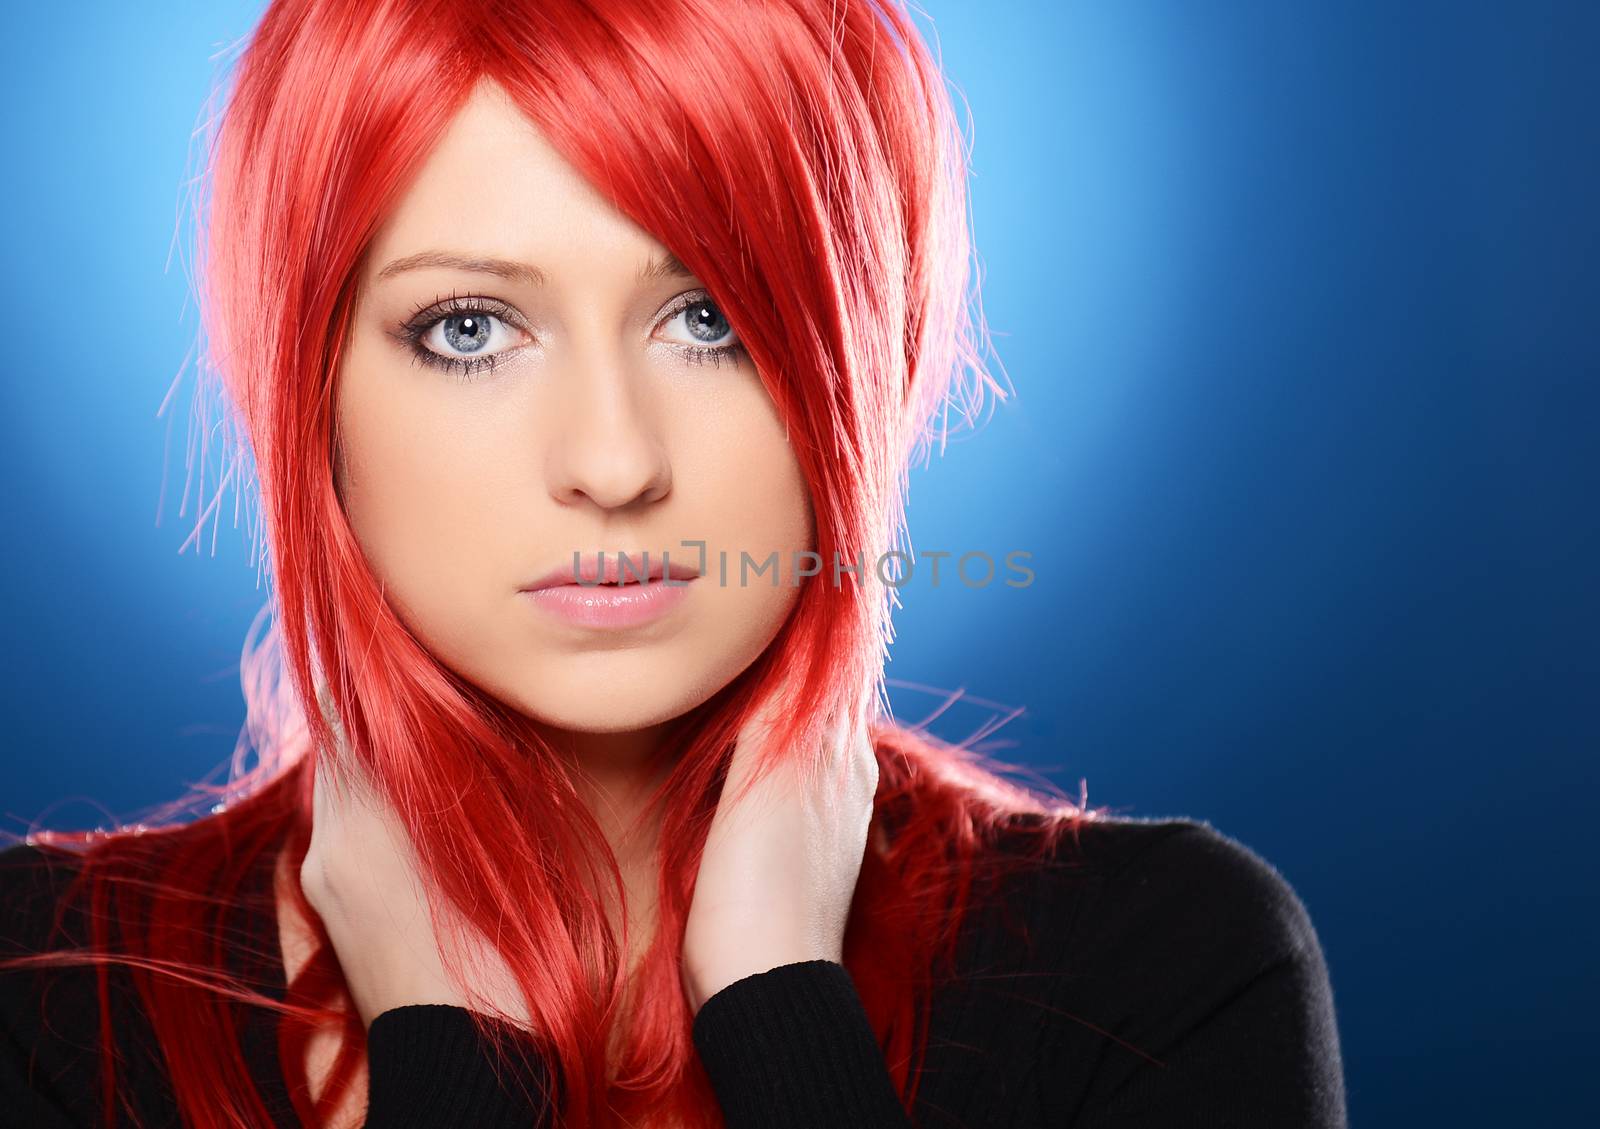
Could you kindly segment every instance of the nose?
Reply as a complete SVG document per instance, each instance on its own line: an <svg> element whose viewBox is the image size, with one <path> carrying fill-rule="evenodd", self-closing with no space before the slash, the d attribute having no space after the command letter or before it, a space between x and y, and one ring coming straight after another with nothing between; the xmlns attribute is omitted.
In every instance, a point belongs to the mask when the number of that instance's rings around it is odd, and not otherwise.
<svg viewBox="0 0 1600 1129"><path fill-rule="evenodd" d="M554 441L549 448L548 482L551 495L563 505L580 505L585 499L606 511L645 505L663 498L671 487L671 470L660 429L627 366L614 350L596 350L572 357L573 364L563 380L553 426Z"/></svg>

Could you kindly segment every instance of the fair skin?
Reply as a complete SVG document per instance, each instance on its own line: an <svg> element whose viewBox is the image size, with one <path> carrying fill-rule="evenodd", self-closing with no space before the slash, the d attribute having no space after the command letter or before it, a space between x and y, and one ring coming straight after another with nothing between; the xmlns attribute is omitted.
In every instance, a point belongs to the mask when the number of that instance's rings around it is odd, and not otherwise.
<svg viewBox="0 0 1600 1129"><path fill-rule="evenodd" d="M627 892L612 924L627 915L631 969L654 929L656 822L648 817L626 838L659 774L646 771L665 722L699 705L747 668L776 636L800 591L790 581L717 584L716 553L791 561L814 543L813 518L805 482L775 405L746 354L693 352L738 341L698 279L682 271L662 244L621 215L546 142L496 86L478 88L375 236L362 265L353 323L337 380L338 490L352 528L391 605L429 650L460 675L533 720L570 759L575 781L615 852ZM774 773L743 804L719 806L700 867L682 954L684 988L691 1011L734 980L799 960L841 960L843 931L867 839L878 768L865 733L833 727L821 752L847 783L844 800L807 794L789 771ZM391 813L318 773L312 849L297 878L328 932L364 1021L406 1003L472 1004L444 975L407 841ZM673 562L699 563L683 540L707 541L707 569L673 610L641 628L599 629L570 624L531 604L521 586L580 553L671 551ZM309 956L311 932L282 891L296 876L280 869L280 925L288 974ZM472 989L519 1015L508 975L486 945L468 955L485 970ZM477 358L478 371L464 374L417 364L400 328L427 321L418 343L452 361ZM725 797L750 772L769 713L759 713L738 740ZM537 268L507 275L417 259L432 251ZM328 1045L312 1044L312 1078L332 1064Z"/></svg>

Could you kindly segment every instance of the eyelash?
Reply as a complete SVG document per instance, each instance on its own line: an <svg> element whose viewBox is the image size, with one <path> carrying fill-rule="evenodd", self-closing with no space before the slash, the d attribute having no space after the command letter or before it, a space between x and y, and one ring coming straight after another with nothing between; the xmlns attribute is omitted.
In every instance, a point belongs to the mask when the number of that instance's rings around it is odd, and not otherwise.
<svg viewBox="0 0 1600 1129"><path fill-rule="evenodd" d="M510 326L518 323L509 306L496 299L452 294L449 298L424 304L399 327L395 336L411 353L415 363L442 371L458 373L461 381L475 380L475 374L487 368L492 375L500 356L511 350L480 357L457 357L440 354L423 344L423 339L439 324L448 318L466 315L488 315ZM666 343L691 363L700 364L709 362L719 366L725 360L736 360L744 350L742 342L736 339L731 344L716 346L697 346L671 342ZM694 290L678 296L670 309L656 321L658 327L696 304L705 303L722 312L706 290Z"/></svg>

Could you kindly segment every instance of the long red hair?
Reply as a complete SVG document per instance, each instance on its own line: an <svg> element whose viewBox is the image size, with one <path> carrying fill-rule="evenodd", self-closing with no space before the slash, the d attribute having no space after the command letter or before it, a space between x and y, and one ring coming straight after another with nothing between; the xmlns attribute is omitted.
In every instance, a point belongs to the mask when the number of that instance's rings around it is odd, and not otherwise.
<svg viewBox="0 0 1600 1129"><path fill-rule="evenodd" d="M688 0L273 0L239 57L213 133L196 230L205 377L224 411L195 430L232 437L218 491L199 519L215 518L227 486L257 502L272 589L241 661L248 720L227 786L201 787L138 825L91 833L35 833L28 840L81 858L73 889L91 909L92 951L46 953L13 964L127 966L151 1018L182 1110L192 1126L258 1126L268 1119L233 1034L238 1001L279 1011L285 1069L307 1125L323 1124L362 1055L364 1034L326 938L280 1002L227 975L222 918L263 857L306 851L314 757L348 754L377 782L411 834L429 887L499 945L562 1077L563 1125L603 1127L669 1108L689 1124L718 1123L718 1107L694 1050L677 960L700 853L740 725L782 674L798 688L766 767L800 749L832 710L870 726L881 766L874 821L890 833L888 856L866 852L843 953L908 1110L914 1099L932 989L947 972L962 923L1002 864L1040 857L1087 809L1001 777L1010 766L886 718L883 671L894 595L888 584L810 581L773 644L746 672L672 725L664 751L674 764L656 796L662 817L657 938L631 988L595 884L622 880L604 836L533 723L445 668L392 612L345 519L334 487L334 391L362 258L371 236L477 83L492 80L618 209L669 247L718 299L782 414L811 493L822 560L873 564L904 542L908 468L1002 389L989 370L968 230L965 142L938 64L899 0L767 0L706 10ZM305 1041L324 1023L342 1030L343 1053L315 1109L305 1096ZM102 1024L106 1124L116 1111L114 1033ZM1021 851L993 849L1006 827L1027 830ZM620 1058L608 1060L608 1041L621 1022Z"/></svg>

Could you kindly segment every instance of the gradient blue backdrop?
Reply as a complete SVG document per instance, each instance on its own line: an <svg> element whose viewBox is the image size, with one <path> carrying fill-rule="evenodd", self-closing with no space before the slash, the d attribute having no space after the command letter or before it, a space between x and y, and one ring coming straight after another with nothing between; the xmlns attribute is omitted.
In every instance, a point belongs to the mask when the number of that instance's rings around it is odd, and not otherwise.
<svg viewBox="0 0 1600 1129"><path fill-rule="evenodd" d="M1539 3L939 3L928 5L975 125L974 223L987 270L986 310L1018 397L914 480L913 533L918 547L1032 551L1037 578L1029 590L907 587L891 676L1029 711L1000 730L997 751L1125 813L1203 817L1276 863L1306 901L1328 952L1356 1126L1566 1124L1592 1097L1597 1011L1595 795L1597 648L1597 244L1596 5ZM6 751L0 783L2 826L92 826L169 798L227 756L242 718L236 658L260 599L242 530L180 555L191 520L178 518L187 417L156 412L193 339L196 320L173 239L190 141L218 49L249 30L259 3L80 4L70 20L5 37L0 102L6 128L3 431ZM934 728L960 738L1001 712L969 700ZM897 712L917 718L936 700L902 688Z"/></svg>

